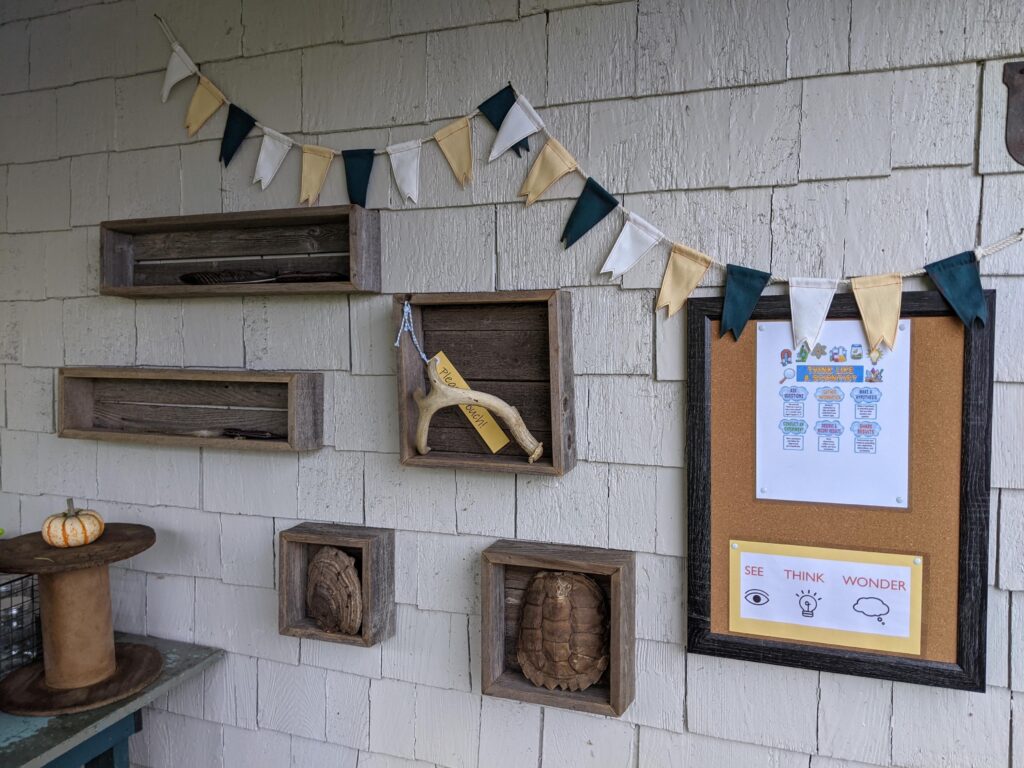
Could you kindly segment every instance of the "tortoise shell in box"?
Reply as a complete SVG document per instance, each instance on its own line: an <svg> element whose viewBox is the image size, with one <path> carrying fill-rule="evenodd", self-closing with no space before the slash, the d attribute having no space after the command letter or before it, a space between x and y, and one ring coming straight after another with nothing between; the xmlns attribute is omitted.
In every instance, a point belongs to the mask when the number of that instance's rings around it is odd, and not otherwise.
<svg viewBox="0 0 1024 768"><path fill-rule="evenodd" d="M517 658L524 674L534 685L581 692L599 680L609 665L607 608L605 594L591 578L579 573L541 571L532 577L525 594L517 651Z"/></svg>
<svg viewBox="0 0 1024 768"><path fill-rule="evenodd" d="M321 630L355 636L362 624L362 601L361 584L354 559L338 548L324 545L316 553L308 565L306 597L307 614L314 619Z"/></svg>

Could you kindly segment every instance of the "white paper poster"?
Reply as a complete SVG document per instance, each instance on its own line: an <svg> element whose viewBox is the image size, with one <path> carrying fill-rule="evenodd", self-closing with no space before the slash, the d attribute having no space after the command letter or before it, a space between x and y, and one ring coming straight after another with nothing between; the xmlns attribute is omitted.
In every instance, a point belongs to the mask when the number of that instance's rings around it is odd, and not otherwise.
<svg viewBox="0 0 1024 768"><path fill-rule="evenodd" d="M896 351L883 347L881 356L873 362L860 320L827 320L813 349L806 344L794 351L789 321L757 323L756 439L756 498L761 499L907 508L908 498L911 320L901 318Z"/></svg>

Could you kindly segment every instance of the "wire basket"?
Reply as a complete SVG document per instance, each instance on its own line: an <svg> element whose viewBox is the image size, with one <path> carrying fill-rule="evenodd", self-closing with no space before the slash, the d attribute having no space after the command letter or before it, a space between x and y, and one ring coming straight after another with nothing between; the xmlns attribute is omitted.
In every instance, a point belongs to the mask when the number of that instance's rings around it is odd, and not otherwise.
<svg viewBox="0 0 1024 768"><path fill-rule="evenodd" d="M38 581L35 575L15 576L0 576L0 677L24 665L41 658L42 650Z"/></svg>

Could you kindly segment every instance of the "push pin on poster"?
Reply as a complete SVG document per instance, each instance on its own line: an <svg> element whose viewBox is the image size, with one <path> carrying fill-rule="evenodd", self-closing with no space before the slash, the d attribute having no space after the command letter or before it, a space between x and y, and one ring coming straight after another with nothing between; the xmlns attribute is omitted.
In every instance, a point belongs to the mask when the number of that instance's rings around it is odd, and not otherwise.
<svg viewBox="0 0 1024 768"><path fill-rule="evenodd" d="M1003 71L1003 81L1008 90L1005 139L1007 149L1012 158L1019 164L1024 165L1024 61L1005 63Z"/></svg>

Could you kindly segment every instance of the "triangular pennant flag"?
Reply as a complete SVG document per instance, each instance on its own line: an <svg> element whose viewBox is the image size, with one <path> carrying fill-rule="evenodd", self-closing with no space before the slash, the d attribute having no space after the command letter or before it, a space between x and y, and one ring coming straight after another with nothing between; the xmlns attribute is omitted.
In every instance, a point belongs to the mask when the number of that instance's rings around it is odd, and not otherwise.
<svg viewBox="0 0 1024 768"><path fill-rule="evenodd" d="M293 141L288 137L264 126L262 130L264 135L256 166L253 183L260 182L263 190L270 184L278 171L286 155L293 145Z"/></svg>
<svg viewBox="0 0 1024 768"><path fill-rule="evenodd" d="M704 254L674 242L666 267L657 302L656 309L667 306L669 318L675 314L684 304L712 263L711 258Z"/></svg>
<svg viewBox="0 0 1024 768"><path fill-rule="evenodd" d="M230 104L221 144L219 157L224 166L228 165L242 142L253 128L256 122L254 118L234 104Z"/></svg>
<svg viewBox="0 0 1024 768"><path fill-rule="evenodd" d="M354 149L352 150L343 150L342 155L345 169L347 190L350 202L365 208L369 181L372 170L375 154L375 149Z"/></svg>
<svg viewBox="0 0 1024 768"><path fill-rule="evenodd" d="M870 350L875 351L883 341L893 350L895 344L900 314L902 291L902 276L898 273L852 278L851 285L862 319Z"/></svg>
<svg viewBox="0 0 1024 768"><path fill-rule="evenodd" d="M180 45L175 42L172 46L172 50L168 62L162 89L162 102L166 103L171 89L180 81L194 74L198 74L198 68Z"/></svg>
<svg viewBox="0 0 1024 768"><path fill-rule="evenodd" d="M612 279L616 279L633 267L638 261L664 239L663 233L641 217L628 211L623 227L610 253L600 271L612 273Z"/></svg>
<svg viewBox="0 0 1024 768"><path fill-rule="evenodd" d="M516 101L516 93L510 84L493 95L479 105L478 109L495 129L499 130L508 112ZM517 155L520 156L520 150L529 151L528 139L524 137L513 148Z"/></svg>
<svg viewBox="0 0 1024 768"><path fill-rule="evenodd" d="M978 261L973 251L967 251L927 265L925 269L944 297L966 326L970 327L977 318L983 326L988 322L988 311L982 288Z"/></svg>
<svg viewBox="0 0 1024 768"><path fill-rule="evenodd" d="M578 164L574 157L554 138L549 138L533 164L519 192L519 196L526 197L525 205L529 206L533 203L556 181L577 168Z"/></svg>
<svg viewBox="0 0 1024 768"><path fill-rule="evenodd" d="M520 95L506 115L495 139L489 158L489 162L494 160L520 141L544 128L543 120L524 96Z"/></svg>
<svg viewBox="0 0 1024 768"><path fill-rule="evenodd" d="M434 137L442 151L460 185L465 186L472 178L472 130L468 117L461 117L435 133Z"/></svg>
<svg viewBox="0 0 1024 768"><path fill-rule="evenodd" d="M185 123L189 137L194 136L211 116L225 103L226 99L219 89L211 81L199 74L199 79L187 111Z"/></svg>
<svg viewBox="0 0 1024 768"><path fill-rule="evenodd" d="M396 184L402 196L416 203L418 199L422 140L418 139L386 147L390 158L392 170Z"/></svg>
<svg viewBox="0 0 1024 768"><path fill-rule="evenodd" d="M302 145L302 160L301 183L299 203L307 202L311 206L315 203L319 195L335 153L328 148L312 145Z"/></svg>
<svg viewBox="0 0 1024 768"><path fill-rule="evenodd" d="M799 349L805 341L812 350L816 344L838 283L834 279L793 277L788 280L791 311L791 319L795 349Z"/></svg>
<svg viewBox="0 0 1024 768"><path fill-rule="evenodd" d="M570 247L601 221L619 205L618 201L591 177L588 177L583 190L577 200L564 228L561 238L566 248Z"/></svg>
<svg viewBox="0 0 1024 768"><path fill-rule="evenodd" d="M724 336L728 331L732 330L735 340L739 339L745 326L748 321L761 294L771 277L767 272L728 263L724 307L720 327L720 336Z"/></svg>

